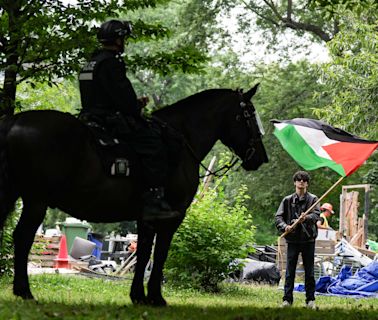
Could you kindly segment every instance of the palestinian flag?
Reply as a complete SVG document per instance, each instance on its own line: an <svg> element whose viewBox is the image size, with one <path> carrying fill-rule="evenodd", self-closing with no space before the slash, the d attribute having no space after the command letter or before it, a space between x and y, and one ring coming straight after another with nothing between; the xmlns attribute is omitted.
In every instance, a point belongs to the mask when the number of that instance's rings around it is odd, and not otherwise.
<svg viewBox="0 0 378 320"><path fill-rule="evenodd" d="M274 134L278 139L284 148L294 159L298 164L306 170L311 170L323 167L328 167L332 169L342 176L347 176L353 173L374 151L378 146L378 141L370 141L362 139L340 129L331 126L321 121L312 119L302 118L296 118L291 120L270 120L274 123L275 129Z"/></svg>

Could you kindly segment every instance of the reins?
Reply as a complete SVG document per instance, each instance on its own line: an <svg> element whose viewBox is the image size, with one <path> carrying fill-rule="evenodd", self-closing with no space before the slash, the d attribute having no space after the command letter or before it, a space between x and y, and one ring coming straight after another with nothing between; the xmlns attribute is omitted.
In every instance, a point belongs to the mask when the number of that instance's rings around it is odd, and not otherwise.
<svg viewBox="0 0 378 320"><path fill-rule="evenodd" d="M206 170L206 175L201 175L198 177L202 178L213 175L217 177L221 177L227 174L230 169L233 168L240 159L239 157L235 156L235 152L229 147L232 154L231 160L220 168L214 171L209 170L202 162L195 153L193 149L189 143L184 139L186 145L189 150L194 158L199 164L202 168ZM246 122L247 127L252 131L252 116L247 108L247 103L243 101L243 94L242 90L238 90L239 98L240 96L240 101L239 105L242 112L242 116ZM256 151L251 145L246 151L243 161L247 161L252 158L252 157ZM250 140L251 144L256 140L252 137Z"/></svg>
<svg viewBox="0 0 378 320"><path fill-rule="evenodd" d="M202 162L197 156L189 143L184 139L185 144L191 153L193 157L199 164L202 168L206 170L206 174L204 175L200 175L199 178L202 178L213 175L213 176L220 177L224 176L230 169L236 165L236 164L240 159L234 155L232 151L232 156L230 162L229 160L229 164L226 164L220 168L214 171L209 170ZM218 173L222 171L225 171L221 173Z"/></svg>

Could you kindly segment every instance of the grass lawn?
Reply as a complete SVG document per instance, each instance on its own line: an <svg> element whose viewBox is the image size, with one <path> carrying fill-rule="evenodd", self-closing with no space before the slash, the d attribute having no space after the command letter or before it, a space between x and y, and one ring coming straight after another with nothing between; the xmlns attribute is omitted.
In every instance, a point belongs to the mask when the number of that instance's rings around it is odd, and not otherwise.
<svg viewBox="0 0 378 320"><path fill-rule="evenodd" d="M164 286L164 294L170 306L166 308L154 308L142 306L136 307L132 305L129 297L130 281L114 281L84 278L78 276L56 275L36 275L30 277L32 291L38 302L32 301L24 301L12 295L11 279L7 278L0 279L0 319L19 319L23 320L36 319L162 319L173 319L177 320L186 319L215 319L254 320L266 319L279 320L303 319L352 320L378 319L378 299L359 299L318 296L317 300L318 310L308 310L304 308L304 294L296 293L293 308L280 309L282 291L276 287L256 286L245 286L230 284L224 286L222 293L216 294L208 294L195 291L174 289Z"/></svg>

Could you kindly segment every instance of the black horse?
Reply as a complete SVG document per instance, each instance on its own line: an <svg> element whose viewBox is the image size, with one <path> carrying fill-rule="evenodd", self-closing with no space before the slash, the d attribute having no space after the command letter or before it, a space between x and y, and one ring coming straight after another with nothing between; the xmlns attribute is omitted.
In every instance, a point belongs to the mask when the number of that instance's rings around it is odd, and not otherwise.
<svg viewBox="0 0 378 320"><path fill-rule="evenodd" d="M161 294L162 272L172 238L183 219L186 211L193 199L199 183L199 163L208 153L214 144L219 139L242 159L242 167L247 170L257 170L260 165L268 161L251 99L257 89L257 85L244 94L228 89L215 89L196 94L154 113L156 117L165 122L183 135L185 142L179 164L171 171L166 190L167 198L173 208L183 214L181 218L162 222L146 223L139 219L141 210L140 184L137 179L113 177L106 174L93 142L89 129L72 115L55 111L27 111L4 119L0 124L0 231L17 198L22 197L23 205L22 214L14 232L14 279L13 288L14 294L25 299L32 299L27 273L27 265L28 255L37 229L44 219L47 207L58 208L75 217L94 222L113 222L125 220L138 220L138 259L130 294L132 302L163 306L167 304ZM143 281L145 268L150 256L155 234L154 265L149 279L147 295L145 294Z"/></svg>

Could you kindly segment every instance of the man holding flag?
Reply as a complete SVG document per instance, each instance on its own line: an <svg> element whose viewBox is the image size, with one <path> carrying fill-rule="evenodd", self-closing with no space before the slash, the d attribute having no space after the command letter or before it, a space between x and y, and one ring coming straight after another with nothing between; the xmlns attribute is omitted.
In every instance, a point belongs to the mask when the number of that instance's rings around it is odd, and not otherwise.
<svg viewBox="0 0 378 320"><path fill-rule="evenodd" d="M327 167L337 172L341 177L338 181L331 186L319 199L317 199L308 207L301 214L290 226L286 226L288 220L282 219L280 225L280 207L276 215L276 226L285 232L279 237L290 238L286 235L294 231L296 232L306 231L302 223L309 220L313 220L313 213L318 210L319 204L345 177L350 175L360 167L378 147L378 141L369 141L353 135L343 130L331 126L319 120L303 118L296 118L291 120L272 120L275 127L274 133L283 147L300 166L306 170L311 170L323 167ZM307 282L306 286L306 302L308 307L315 308L314 300L310 300L312 287ZM285 283L285 295L288 290L288 296L284 296L284 305L290 305L290 290L291 278L289 277L287 291ZM289 262L289 251L288 253L288 264Z"/></svg>
<svg viewBox="0 0 378 320"><path fill-rule="evenodd" d="M287 259L285 280L283 302L284 307L293 305L293 293L297 262L299 254L301 253L304 267L305 275L306 305L310 309L315 309L315 289L314 266L315 242L317 235L317 228L316 224L319 219L320 212L319 205L315 206L313 210L305 216L304 213L316 202L318 198L307 191L308 186L310 179L310 175L304 171L299 171L294 174L293 178L295 189L295 193L287 196L282 200L275 216L276 226L279 231L283 232L287 232L286 238L287 246ZM292 230L292 225L297 221L302 226Z"/></svg>

